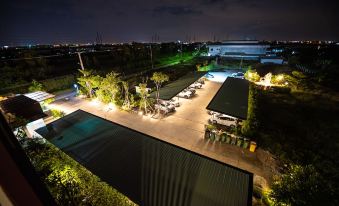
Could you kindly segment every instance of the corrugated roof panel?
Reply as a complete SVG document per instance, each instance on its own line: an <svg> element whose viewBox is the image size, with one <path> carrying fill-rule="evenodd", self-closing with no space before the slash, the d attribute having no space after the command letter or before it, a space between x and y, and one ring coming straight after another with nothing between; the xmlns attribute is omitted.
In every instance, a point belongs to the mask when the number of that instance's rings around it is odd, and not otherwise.
<svg viewBox="0 0 339 206"><path fill-rule="evenodd" d="M166 85L162 88L160 90L160 97L158 98L165 100L170 100L186 88L195 82L207 73L208 72L191 72L175 81L170 83ZM156 94L156 92L154 92L150 94L151 99L152 98L155 98Z"/></svg>
<svg viewBox="0 0 339 206"><path fill-rule="evenodd" d="M83 111L79 110L49 124L44 128L39 129L36 131L106 182L140 205L155 206L176 206L181 205L204 206L251 205L251 201L253 174L216 161L151 137L147 135L108 121Z"/></svg>

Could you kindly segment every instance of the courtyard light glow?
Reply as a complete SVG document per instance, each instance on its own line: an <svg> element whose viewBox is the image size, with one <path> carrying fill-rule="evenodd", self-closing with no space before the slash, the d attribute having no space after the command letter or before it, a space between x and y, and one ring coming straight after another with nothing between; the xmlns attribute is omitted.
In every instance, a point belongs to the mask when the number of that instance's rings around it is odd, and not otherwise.
<svg viewBox="0 0 339 206"><path fill-rule="evenodd" d="M115 104L111 103L110 103L108 105L107 104L108 110L115 111L117 110L115 109L117 109Z"/></svg>
<svg viewBox="0 0 339 206"><path fill-rule="evenodd" d="M278 75L277 78L278 81L282 81L284 78L284 76L282 75Z"/></svg>
<svg viewBox="0 0 339 206"><path fill-rule="evenodd" d="M100 103L98 99L96 98L92 100L91 100L90 104L93 106L98 106Z"/></svg>

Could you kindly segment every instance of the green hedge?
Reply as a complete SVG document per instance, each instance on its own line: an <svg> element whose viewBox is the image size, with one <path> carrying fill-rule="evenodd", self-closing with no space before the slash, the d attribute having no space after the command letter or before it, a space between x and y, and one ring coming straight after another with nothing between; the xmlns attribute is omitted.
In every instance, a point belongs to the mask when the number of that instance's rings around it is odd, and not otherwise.
<svg viewBox="0 0 339 206"><path fill-rule="evenodd" d="M108 205L135 206L135 204L122 194L115 189L109 186L107 183L103 182L96 176L70 157L54 146L48 143L42 143L36 140L39 139L28 139L27 144L28 146L24 148L27 155L30 159L37 172L42 180L46 185L54 198L58 205Z"/></svg>

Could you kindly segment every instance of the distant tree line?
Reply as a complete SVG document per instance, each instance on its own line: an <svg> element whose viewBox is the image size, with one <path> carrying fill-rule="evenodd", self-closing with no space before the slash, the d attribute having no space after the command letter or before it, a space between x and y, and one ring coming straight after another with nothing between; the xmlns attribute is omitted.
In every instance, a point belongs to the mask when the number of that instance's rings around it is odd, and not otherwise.
<svg viewBox="0 0 339 206"><path fill-rule="evenodd" d="M80 67L78 57L74 50L68 49L59 50L52 48L45 48L43 49L28 49L20 50L0 51L1 55L9 58L4 58L0 60L0 88L10 87L16 85L28 83L35 79L39 81L46 79L64 75L75 74ZM95 68L99 73L103 75L112 71L118 72L122 75L127 75L149 69L151 64L150 53L150 48L149 44L145 44L133 43L135 44L111 45L108 47L103 47L95 50L94 48L90 49L88 48L81 54L86 68ZM178 51L180 45L173 43L165 43L163 44L156 44L152 45L152 50L154 65L159 66L172 61L180 55ZM183 56L192 56L192 53L195 52L196 45L183 45ZM50 56L40 58L41 55ZM6 53L11 52L11 54Z"/></svg>

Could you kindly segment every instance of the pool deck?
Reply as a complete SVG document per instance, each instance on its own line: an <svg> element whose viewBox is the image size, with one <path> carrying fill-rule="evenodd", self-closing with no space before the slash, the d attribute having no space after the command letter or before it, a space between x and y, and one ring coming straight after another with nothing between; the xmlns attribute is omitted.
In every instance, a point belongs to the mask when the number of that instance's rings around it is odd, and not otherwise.
<svg viewBox="0 0 339 206"><path fill-rule="evenodd" d="M218 142L213 142L204 139L204 126L207 122L209 117L206 110L206 107L221 86L221 83L207 81L202 89L197 89L197 95L191 99L180 99L181 106L177 108L175 113L163 119L154 119L149 117L118 110L119 109L110 110L104 105L98 102L93 102L75 97L68 100L59 100L50 105L53 107L62 110L67 114L80 109L125 126L181 147L195 152L211 158L242 169L250 172L256 175L263 177L269 182L273 174L270 167L259 159L259 155L264 152L260 149L253 153L238 147L224 143Z"/></svg>

